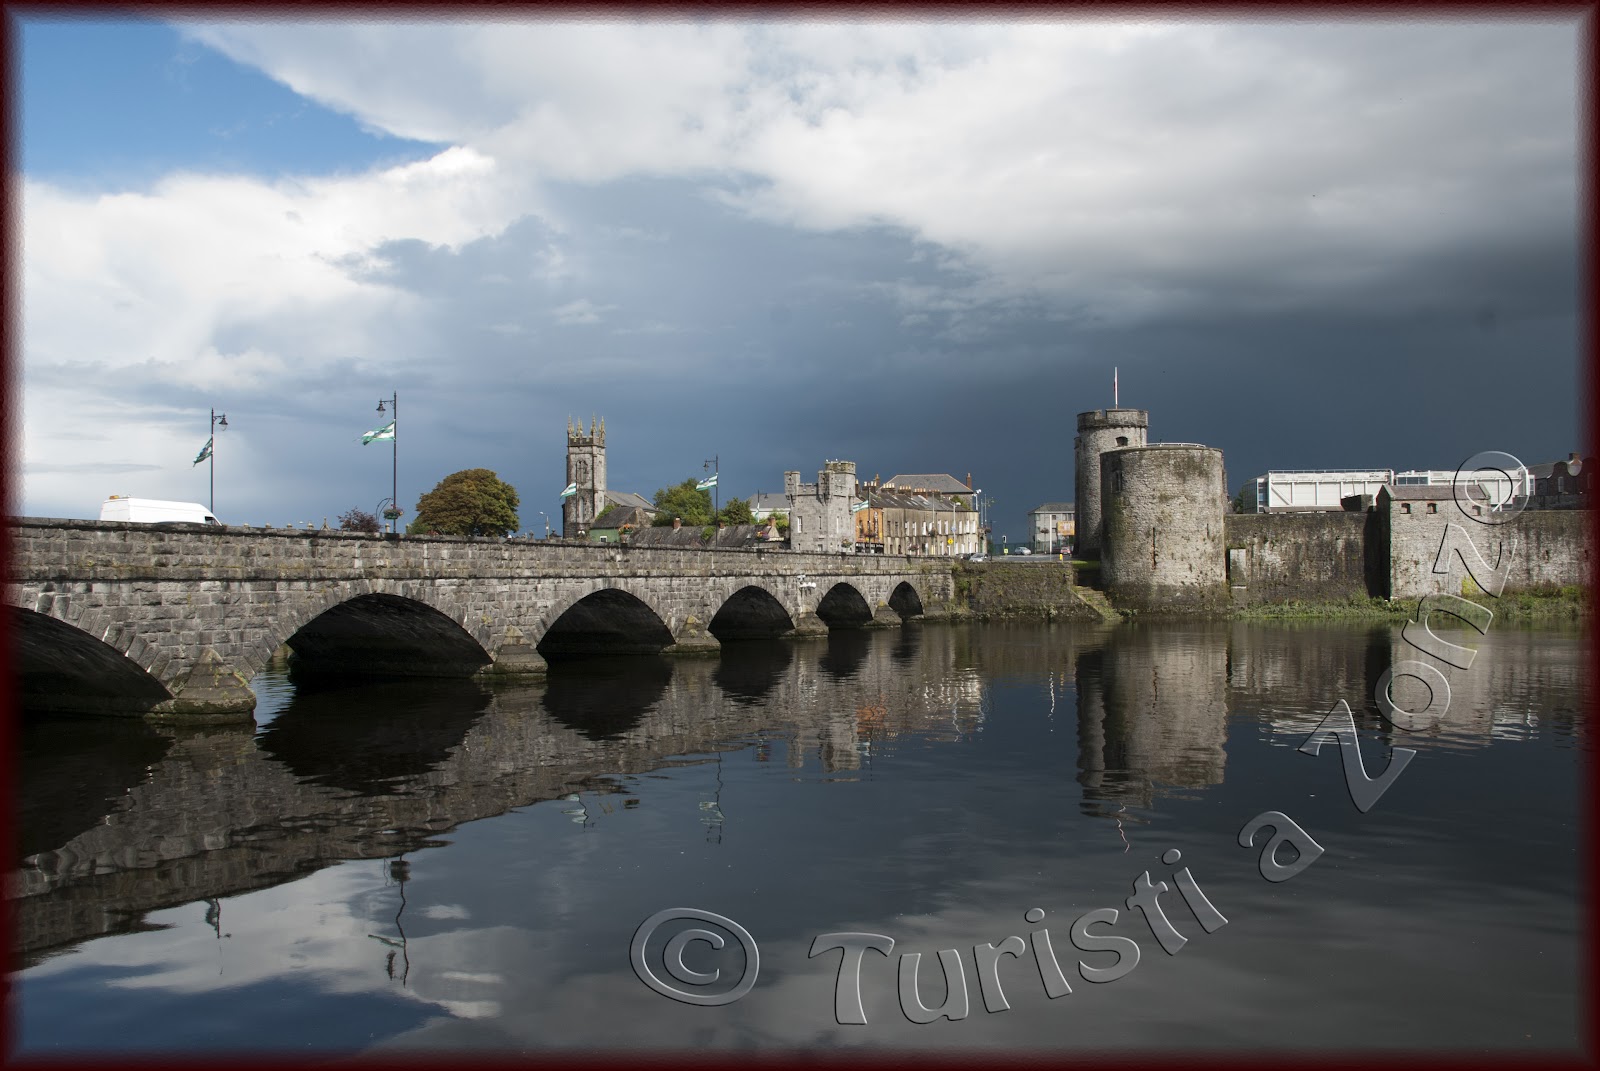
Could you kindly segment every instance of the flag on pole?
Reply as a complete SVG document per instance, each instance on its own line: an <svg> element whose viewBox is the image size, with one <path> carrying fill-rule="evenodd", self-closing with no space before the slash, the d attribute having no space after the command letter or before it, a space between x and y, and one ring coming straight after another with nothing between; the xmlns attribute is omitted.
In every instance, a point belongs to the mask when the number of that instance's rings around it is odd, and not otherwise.
<svg viewBox="0 0 1600 1071"><path fill-rule="evenodd" d="M867 501L861 501L852 505L851 512L855 513L868 508L870 503Z"/></svg>
<svg viewBox="0 0 1600 1071"><path fill-rule="evenodd" d="M573 496L577 493L578 488L575 482L570 482L560 495L560 499L564 500Z"/></svg>
<svg viewBox="0 0 1600 1071"><path fill-rule="evenodd" d="M695 490L700 491L708 490L717 486L718 480L717 474L713 473L712 475L696 483Z"/></svg>
<svg viewBox="0 0 1600 1071"><path fill-rule="evenodd" d="M364 434L361 441L363 445L369 444L374 441L393 441L395 437L395 422L391 421L390 423L378 429L369 431Z"/></svg>
<svg viewBox="0 0 1600 1071"><path fill-rule="evenodd" d="M206 460L212 456L213 439L209 437L207 442L194 460L193 464L196 465Z"/></svg>

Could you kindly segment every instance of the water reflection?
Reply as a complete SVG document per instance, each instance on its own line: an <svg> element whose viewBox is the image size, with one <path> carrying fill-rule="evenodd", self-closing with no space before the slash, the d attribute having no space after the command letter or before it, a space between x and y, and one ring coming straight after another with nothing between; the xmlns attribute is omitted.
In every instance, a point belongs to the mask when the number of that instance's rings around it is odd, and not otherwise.
<svg viewBox="0 0 1600 1071"><path fill-rule="evenodd" d="M1227 705L1228 635L1225 625L1199 623L1167 626L1134 625L1118 632L1113 643L1080 654L1076 666L1078 702L1079 782L1084 788L1084 810L1089 813L1109 813L1130 804L1147 808L1158 795L1172 788L1202 788L1223 782Z"/></svg>
<svg viewBox="0 0 1600 1071"><path fill-rule="evenodd" d="M159 762L171 745L171 736L136 718L78 718L56 715L28 717L18 729L16 764L18 783L19 859L61 845L124 805L129 793L148 779L150 767Z"/></svg>
<svg viewBox="0 0 1600 1071"><path fill-rule="evenodd" d="M814 933L854 928L892 934L931 958L954 941L1001 941L1039 896L1050 912L1120 903L1133 876L1156 862L1148 825L1219 830L1222 849L1184 842L1185 857L1230 917L1266 926L1259 876L1229 887L1231 836L1241 816L1297 802L1282 787L1305 769L1334 777L1334 767L1251 758L1251 743L1295 745L1335 697L1363 695L1395 658L1413 657L1394 630L1179 624L1080 627L1060 625L930 626L773 643L726 642L719 659L633 659L553 667L543 683L408 682L403 688L298 689L263 732L154 730L132 723L38 722L25 735L25 860L13 883L25 965L94 937L168 924L150 913L204 902L206 952L241 958L249 912L222 901L256 889L298 908L258 928L255 941L314 948L318 970L348 955L368 981L448 1009L457 1025L507 1009L575 1008L573 993L634 1002L615 1023L529 1013L541 1028L592 1045L614 1028L640 1044L678 1044L686 1019L626 974L594 967L594 950L656 909L716 890L717 905L762 935L804 944ZM1576 636L1503 630L1481 639L1474 667L1452 683L1454 720L1427 738L1456 748L1529 738L1579 717L1583 645ZM1092 1025L1085 992L1054 1005L1035 992L1041 1018L991 1019L976 1014L959 1028L992 1040L1019 1019L1049 1045ZM1385 878L1411 863L1413 813L1366 816L1360 851L1390 851ZM1350 808L1327 792L1328 812L1303 816L1334 852L1351 850L1327 817ZM1197 945L1180 967L1249 943L1243 924ZM167 966L126 954L149 1000ZM528 1044L509 1011L487 1037ZM293 986L315 972L280 965L261 974ZM1151 957L1140 978L1164 986L1165 957ZM1365 918L1348 904L1302 923ZM1230 965L1223 980L1266 977L1244 961ZM1448 774L1451 764L1417 764L1408 779ZM877 1033L869 1041L930 1044L919 1035ZM641 1040L635 1006L665 1032ZM1091 861L1115 853L1119 868L1100 874ZM813 995L828 1009L830 967ZM804 980L774 972L773 993ZM821 929L785 935L790 917Z"/></svg>
<svg viewBox="0 0 1600 1071"><path fill-rule="evenodd" d="M438 768L461 743L477 718L487 709L491 696L485 687L469 680L427 679L356 686L322 680L310 687L303 681L289 704L258 737L257 746L264 755L281 763L303 784L337 788L364 795L381 795L413 790L416 779Z"/></svg>
<svg viewBox="0 0 1600 1071"><path fill-rule="evenodd" d="M672 678L673 666L657 654L632 657L593 657L579 661L552 662L541 700L542 707L558 722L591 740L615 739L636 729L642 718L660 702Z"/></svg>
<svg viewBox="0 0 1600 1071"><path fill-rule="evenodd" d="M840 629L829 633L826 640L826 651L820 662L823 671L836 680L849 679L858 673L875 638L874 634L866 630Z"/></svg>
<svg viewBox="0 0 1600 1071"><path fill-rule="evenodd" d="M734 702L749 705L764 701L790 672L794 659L794 644L785 640L724 641L714 677L717 687Z"/></svg>

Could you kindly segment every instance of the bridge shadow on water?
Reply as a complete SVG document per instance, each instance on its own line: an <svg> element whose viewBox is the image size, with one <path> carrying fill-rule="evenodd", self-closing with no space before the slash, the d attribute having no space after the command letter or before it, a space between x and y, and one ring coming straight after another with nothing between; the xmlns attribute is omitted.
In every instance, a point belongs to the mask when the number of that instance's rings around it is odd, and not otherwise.
<svg viewBox="0 0 1600 1071"><path fill-rule="evenodd" d="M550 662L541 702L545 711L556 721L591 740L615 739L631 731L662 700L672 679L673 667L666 659L657 655L603 656Z"/></svg>
<svg viewBox="0 0 1600 1071"><path fill-rule="evenodd" d="M713 680L718 687L731 702L747 706L761 703L790 672L795 660L793 642L785 640L746 640L737 642L724 642Z"/></svg>
<svg viewBox="0 0 1600 1071"><path fill-rule="evenodd" d="M307 675L297 679L293 699L256 738L263 755L284 765L302 782L371 795L402 793L444 762L490 705L491 691L472 680L427 678L402 681L339 680Z"/></svg>
<svg viewBox="0 0 1600 1071"><path fill-rule="evenodd" d="M54 714L43 716L25 714L16 734L18 860L60 846L84 831L101 824L105 816L119 808L133 788L148 781L150 768L159 763L171 748L172 736L138 719Z"/></svg>

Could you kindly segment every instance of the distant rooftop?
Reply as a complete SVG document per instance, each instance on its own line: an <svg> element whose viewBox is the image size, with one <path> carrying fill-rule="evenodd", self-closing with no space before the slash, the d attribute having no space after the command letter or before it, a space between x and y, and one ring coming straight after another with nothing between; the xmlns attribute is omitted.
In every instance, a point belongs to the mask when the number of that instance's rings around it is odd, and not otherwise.
<svg viewBox="0 0 1600 1071"><path fill-rule="evenodd" d="M973 489L960 480L948 474L901 474L893 477L881 485L884 490L896 490L917 493L950 494L961 493L972 493Z"/></svg>

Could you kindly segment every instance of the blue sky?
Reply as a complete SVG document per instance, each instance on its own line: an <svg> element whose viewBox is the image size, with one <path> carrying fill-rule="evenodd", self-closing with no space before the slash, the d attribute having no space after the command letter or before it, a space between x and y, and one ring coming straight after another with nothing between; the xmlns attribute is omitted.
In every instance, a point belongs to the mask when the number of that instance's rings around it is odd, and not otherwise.
<svg viewBox="0 0 1600 1071"><path fill-rule="evenodd" d="M558 510L567 417L606 417L611 487L649 495L721 459L723 497L779 489L785 468L811 475L829 458L856 460L860 473L968 472L995 502L996 534L1025 538L1027 509L1072 497L1074 414L1110 404L1111 368L1120 368L1121 402L1151 410L1151 439L1222 447L1232 488L1268 468L1451 467L1480 450L1507 450L1534 464L1579 449L1577 21L1113 21L1076 18L1039 22L440 22L20 20L23 283L19 514L93 517L109 493L205 501L208 468L192 466L214 407L230 416L216 447L217 514L234 523L319 522L389 495L390 447L358 445L381 396L401 395L400 501L407 510L445 474L491 467L521 491L526 528Z"/></svg>

